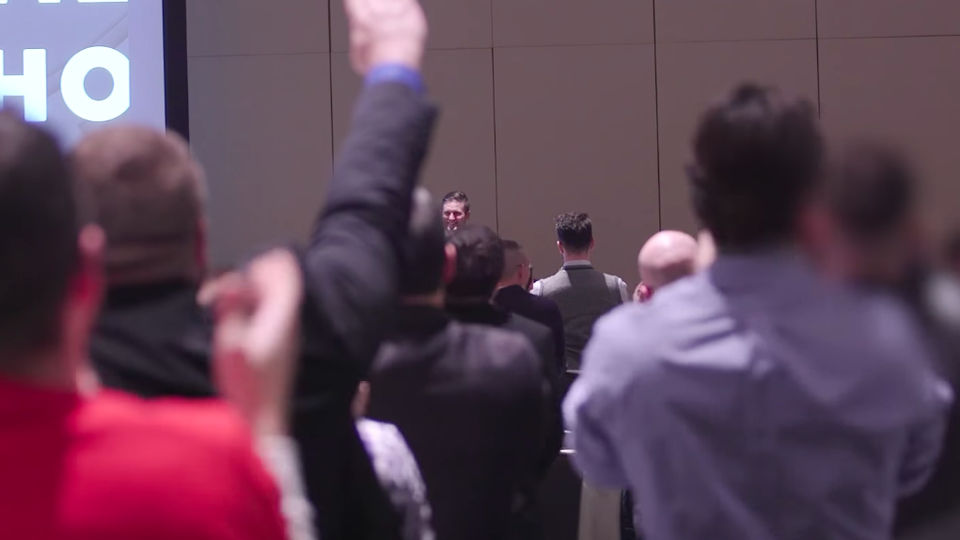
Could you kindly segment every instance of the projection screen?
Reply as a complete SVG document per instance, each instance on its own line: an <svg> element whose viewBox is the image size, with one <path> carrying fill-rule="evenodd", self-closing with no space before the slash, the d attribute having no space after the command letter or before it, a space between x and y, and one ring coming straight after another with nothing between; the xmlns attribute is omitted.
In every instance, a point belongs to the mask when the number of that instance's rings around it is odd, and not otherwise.
<svg viewBox="0 0 960 540"><path fill-rule="evenodd" d="M132 122L158 127L169 126L187 136L186 38L185 0L0 0L0 97L3 107L17 109L29 121L39 123L57 133L65 145L70 145L86 132L112 122Z"/></svg>

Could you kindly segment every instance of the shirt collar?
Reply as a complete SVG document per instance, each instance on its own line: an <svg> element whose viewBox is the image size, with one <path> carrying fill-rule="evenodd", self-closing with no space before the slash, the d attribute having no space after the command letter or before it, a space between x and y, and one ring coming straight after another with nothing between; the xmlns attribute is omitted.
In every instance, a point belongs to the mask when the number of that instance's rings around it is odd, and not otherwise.
<svg viewBox="0 0 960 540"><path fill-rule="evenodd" d="M592 267L592 263L588 260L573 260L564 263L562 268L573 268L588 267Z"/></svg>
<svg viewBox="0 0 960 540"><path fill-rule="evenodd" d="M770 287L793 289L819 280L819 274L805 254L793 248L767 250L748 254L737 254L721 253L709 270L710 278L720 290L764 289Z"/></svg>
<svg viewBox="0 0 960 540"><path fill-rule="evenodd" d="M494 298L500 297L511 296L515 297L517 296L521 296L528 293L526 289L519 285L511 285L497 290L495 293Z"/></svg>
<svg viewBox="0 0 960 540"><path fill-rule="evenodd" d="M401 305L399 309L399 316L395 324L393 334L398 336L407 335L430 335L442 331L450 323L450 317L442 310L434 306L420 305Z"/></svg>

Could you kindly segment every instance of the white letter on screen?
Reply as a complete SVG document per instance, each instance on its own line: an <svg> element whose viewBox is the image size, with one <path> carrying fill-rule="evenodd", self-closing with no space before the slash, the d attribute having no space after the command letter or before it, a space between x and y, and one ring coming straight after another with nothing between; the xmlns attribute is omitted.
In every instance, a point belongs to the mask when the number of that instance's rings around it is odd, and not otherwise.
<svg viewBox="0 0 960 540"><path fill-rule="evenodd" d="M98 46L85 49L74 56L64 67L61 80L61 91L65 104L79 117L92 122L102 122L116 119L130 108L130 68L128 58L120 52L111 48ZM111 95L100 101L92 99L87 93L84 84L85 78L90 71L97 68L106 69L112 76L114 87Z"/></svg>
<svg viewBox="0 0 960 540"><path fill-rule="evenodd" d="M24 105L24 117L26 121L35 122L46 122L47 116L46 49L25 49L23 53L23 75L7 75L4 71L4 51L0 50L0 99L6 96L22 96Z"/></svg>

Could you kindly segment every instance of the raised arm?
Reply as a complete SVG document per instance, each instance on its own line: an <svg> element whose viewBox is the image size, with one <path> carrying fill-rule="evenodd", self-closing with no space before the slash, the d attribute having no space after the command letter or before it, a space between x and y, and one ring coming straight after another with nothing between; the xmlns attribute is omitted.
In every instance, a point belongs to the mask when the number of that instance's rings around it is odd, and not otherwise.
<svg viewBox="0 0 960 540"><path fill-rule="evenodd" d="M310 331L316 333L314 343L326 358L366 364L372 359L398 295L401 256L399 247L407 230L412 192L425 156L437 110L424 100L420 69L426 32L425 18L416 0L345 0L351 27L351 57L355 68L365 79L365 86L357 102L349 134L337 158L325 205L321 212L306 259L307 289L314 316L320 319Z"/></svg>

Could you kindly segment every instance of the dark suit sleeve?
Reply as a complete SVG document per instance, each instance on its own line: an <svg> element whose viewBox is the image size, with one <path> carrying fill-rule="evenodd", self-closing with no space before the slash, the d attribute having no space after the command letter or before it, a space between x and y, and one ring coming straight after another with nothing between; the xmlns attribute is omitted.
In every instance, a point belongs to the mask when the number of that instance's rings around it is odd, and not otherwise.
<svg viewBox="0 0 960 540"><path fill-rule="evenodd" d="M549 320L549 325L553 334L554 340L556 360L556 366L558 377L562 375L565 371L565 335L562 317L559 308L556 304L551 303L548 316Z"/></svg>
<svg viewBox="0 0 960 540"><path fill-rule="evenodd" d="M408 228L412 192L425 156L437 111L409 87L398 83L383 83L366 88L358 100L350 130L336 163L325 206L318 220L306 260L309 294L321 323L314 344L325 358L360 363L365 371L376 352L387 322L386 314L391 313L397 300L401 260L400 247Z"/></svg>
<svg viewBox="0 0 960 540"><path fill-rule="evenodd" d="M544 478L561 450L563 439L563 429L559 383L559 377L552 363L554 356L552 332L542 325L537 324L543 331L540 338L536 340L536 347L540 361L541 381L541 394L540 398L544 429L542 447L538 461L539 481Z"/></svg>
<svg viewBox="0 0 960 540"><path fill-rule="evenodd" d="M358 100L349 134L343 144L328 189L326 204L320 215L308 250L302 254L306 285L303 325L304 340L296 385L296 398L292 428L300 450L307 491L314 506L317 528L323 540L399 540L399 519L379 484L355 428L350 412L350 398L376 353L399 293L401 246L407 233L412 195L436 117L436 109L408 87L398 83L382 83L364 89Z"/></svg>

